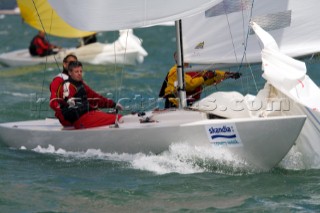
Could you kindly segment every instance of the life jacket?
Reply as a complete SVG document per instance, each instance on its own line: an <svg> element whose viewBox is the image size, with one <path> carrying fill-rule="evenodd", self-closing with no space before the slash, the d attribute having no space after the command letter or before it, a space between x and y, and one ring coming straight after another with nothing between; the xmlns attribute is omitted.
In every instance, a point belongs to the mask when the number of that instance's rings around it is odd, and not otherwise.
<svg viewBox="0 0 320 213"><path fill-rule="evenodd" d="M74 81L71 79L66 79L61 85L61 86L58 91L58 94L60 94L60 90L62 87L63 91L63 100L60 104L60 109L61 107L62 114L66 120L72 123L73 123L77 120L84 114L92 110L88 101L87 94L83 83ZM76 92L74 96L69 98L69 91L70 87L74 87L76 90Z"/></svg>
<svg viewBox="0 0 320 213"><path fill-rule="evenodd" d="M164 80L159 93L159 97L164 97L165 93L165 88L167 87L168 75L167 73L165 80Z"/></svg>
<svg viewBox="0 0 320 213"><path fill-rule="evenodd" d="M200 99L201 94L202 90L202 86L197 87L194 91L190 92L192 93L188 92L186 93L187 97L190 96L192 96L193 99L198 100ZM159 93L159 97L164 97L165 95L165 90L167 86L168 79L168 75L167 73L165 80L164 80ZM192 77L193 79L193 77L197 77L199 76L199 72L194 71L196 72L191 72L185 73L188 75ZM173 97L172 95L169 97Z"/></svg>
<svg viewBox="0 0 320 213"><path fill-rule="evenodd" d="M203 89L202 85L200 86L199 86L191 92L187 92L186 94L188 98L189 97L191 96L194 100L192 101L196 101L200 99L201 95L201 93ZM188 75L192 77L192 78L197 77L199 77L199 72L195 71L190 71L192 72L185 73Z"/></svg>

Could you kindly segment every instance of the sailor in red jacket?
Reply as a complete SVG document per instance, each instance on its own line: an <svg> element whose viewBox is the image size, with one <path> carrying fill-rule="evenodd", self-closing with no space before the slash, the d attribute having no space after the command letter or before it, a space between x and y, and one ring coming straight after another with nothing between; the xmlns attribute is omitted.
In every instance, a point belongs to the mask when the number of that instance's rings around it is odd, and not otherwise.
<svg viewBox="0 0 320 213"><path fill-rule="evenodd" d="M59 111L60 116L63 116L63 119L67 121L71 124L77 129L94 127L113 124L116 123L117 115L120 119L121 115L112 114L101 111L97 108L113 108L116 106L115 102L100 95L94 91L87 85L83 82L82 75L82 66L81 62L78 61L69 63L68 70L69 78L62 83L59 87L57 93L57 98L49 104L53 106L52 102L58 102L59 107L55 109ZM116 105L121 109L122 109L121 105Z"/></svg>
<svg viewBox="0 0 320 213"><path fill-rule="evenodd" d="M60 123L64 126L72 126L72 125L69 121L65 120L62 114L60 107L60 101L61 101L58 97L58 93L57 93L59 88L63 83L63 82L69 78L68 71L68 66L70 62L73 62L78 60L76 56L72 54L68 54L63 60L63 68L62 73L60 73L56 76L55 76L50 85L50 93L51 91L50 100L50 106L55 112L55 116L59 119Z"/></svg>
<svg viewBox="0 0 320 213"><path fill-rule="evenodd" d="M38 56L42 57L55 54L58 52L53 50L54 48L58 48L58 46L51 44L45 39L45 32L41 31L39 31L39 33L34 37L30 43L29 49L29 53L33 56Z"/></svg>

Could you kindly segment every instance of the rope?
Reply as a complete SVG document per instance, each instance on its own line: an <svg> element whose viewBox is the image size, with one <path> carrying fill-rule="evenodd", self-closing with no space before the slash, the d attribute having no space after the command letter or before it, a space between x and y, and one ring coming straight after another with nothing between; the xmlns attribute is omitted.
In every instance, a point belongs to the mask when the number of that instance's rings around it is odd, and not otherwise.
<svg viewBox="0 0 320 213"><path fill-rule="evenodd" d="M247 32L246 36L244 33L244 50L237 72L240 72L245 60L247 62L246 54L248 41L250 29L250 26L248 26ZM231 32L231 28L230 23L228 17L228 15L226 11L226 7L224 7L229 30L232 43L234 51L235 58L237 63L238 63L238 60L237 55L235 49L235 45L233 41L233 36ZM256 91L258 92L258 89L256 80L255 80L251 66L249 63L245 63L248 64L248 68L249 67L253 82L255 86ZM253 10L254 0L253 0L251 6L251 8L249 14L250 19L251 21ZM243 29L245 28L244 15L244 11L242 8L242 17ZM244 85L242 84L242 88L244 91ZM241 77L241 82L242 82L242 78ZM244 30L243 30L244 32L246 31Z"/></svg>
<svg viewBox="0 0 320 213"><path fill-rule="evenodd" d="M242 68L244 61L247 61L246 54L248 42L249 34L250 30L250 26L248 24L247 35L245 37L244 42L245 40L244 45L244 53L238 70L240 70ZM246 63L248 66L250 70L250 73L252 77L253 82L255 86L256 92L258 92L258 88L257 83L254 77L252 69L250 63ZM249 15L251 21L252 18L252 16L253 10L254 0L252 0L252 2L250 11ZM243 11L242 9L242 13L243 15ZM262 49L261 47L260 45L260 49ZM244 23L243 26L244 28ZM244 18L243 19L244 21Z"/></svg>
<svg viewBox="0 0 320 213"><path fill-rule="evenodd" d="M35 0L32 0L33 4L35 9L41 25L43 32L45 32L45 36L48 42L50 43L50 42L49 38L45 29L41 18L39 14L38 10L34 1ZM59 65L56 59L55 55L53 55L55 61L58 68L59 68ZM50 30L51 32L52 23L50 25ZM47 55L46 57L46 65L47 63ZM51 22L52 20L52 14L51 16ZM53 11L52 12L53 14Z"/></svg>
<svg viewBox="0 0 320 213"><path fill-rule="evenodd" d="M117 74L116 76L117 70L117 60L116 47L116 43L115 41L113 45L114 49L115 60L114 65L114 69L115 77L114 75L115 80L116 88L118 88L117 81ZM116 114L115 127L118 128L119 126L119 122L118 111L116 108ZM117 91L116 90L116 95L115 97L117 101L118 99L117 100L118 96ZM114 41L116 40L115 37L115 32L113 33Z"/></svg>
<svg viewBox="0 0 320 213"><path fill-rule="evenodd" d="M117 87L117 82L115 87L120 89L116 90L116 95L115 100L118 100L117 102L118 102L121 94L121 90L123 82L124 72L126 58L127 46L128 38L129 34L129 30L127 30L125 45L124 51L123 62L121 68L121 73L119 81L119 87ZM118 113L118 109L116 109L116 116L115 127L118 127L119 125L118 118L119 114ZM116 42L114 42L114 46L115 60L115 78L116 76L116 68L117 64L116 57L116 50L115 48Z"/></svg>
<svg viewBox="0 0 320 213"><path fill-rule="evenodd" d="M40 16L36 5L34 0L32 0L33 6L34 4L34 8L36 11L36 13L40 22L42 29L45 33L45 36L48 42L50 43L50 41L46 31L44 27L44 25ZM44 87L45 81L46 76L47 64L48 57L46 55L46 60L44 65L43 76L41 92L41 94L40 98L42 99L44 91ZM52 27L52 19L53 11L51 11L51 21L49 31L51 31ZM57 61L55 55L53 55L55 62L59 70L59 66ZM43 102L40 102L40 107L38 113L38 117L40 117L41 108L42 104L41 103Z"/></svg>
<svg viewBox="0 0 320 213"><path fill-rule="evenodd" d="M230 35L233 47L235 58L237 63L238 63L237 54L236 56L235 46L233 40L234 40L230 29L231 29L230 24L228 17L228 15L226 11L226 5L223 6L227 21ZM223 4L225 4L225 1L223 1Z"/></svg>
<svg viewBox="0 0 320 213"><path fill-rule="evenodd" d="M121 67L120 85L120 89L118 90L117 99L118 100L119 96L120 98L122 85L124 75L124 71L126 59L127 45L128 40L129 30L127 30L126 37L124 53L122 66Z"/></svg>

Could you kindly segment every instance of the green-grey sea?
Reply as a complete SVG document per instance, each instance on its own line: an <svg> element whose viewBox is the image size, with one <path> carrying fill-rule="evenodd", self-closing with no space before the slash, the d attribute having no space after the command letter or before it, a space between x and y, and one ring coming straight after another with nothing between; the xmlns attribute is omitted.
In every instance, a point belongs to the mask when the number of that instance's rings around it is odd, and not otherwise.
<svg viewBox="0 0 320 213"><path fill-rule="evenodd" d="M157 155L149 154L104 153L99 150L89 150L85 152L70 152L52 147L36 147L30 150L7 147L0 140L0 212L7 213L64 212L76 213L121 212L261 212L320 212L320 172L318 168L306 170L298 166L297 159L291 158L281 162L277 167L267 172L242 169L236 159L221 154L221 156L203 157L202 153L185 146L173 146L166 152ZM114 65L104 66L84 65L85 81L94 89L104 95L112 94L114 98L133 98L149 101L138 101L134 103L137 111L161 106L161 102L151 102L157 99L158 93L167 72L173 64L173 53L175 49L175 29L171 26L155 26L147 28L135 29L134 33L143 40L143 45L149 54L141 65L133 66ZM0 122L7 122L52 117L53 113L48 107L49 83L60 71L56 64L42 64L42 65L11 68L0 65ZM0 18L0 53L26 48L37 31L22 22L20 16L14 15L2 16ZM236 81L228 80L205 91L204 95L213 91L220 91L236 89L244 94L249 93L255 94L257 90L262 87L264 82L260 65L244 66L232 69L243 73L242 78ZM319 85L320 81L319 69L320 65L317 60L309 58L307 62L309 76ZM64 47L74 47L78 45L77 39L69 39L49 37L51 42ZM100 32L97 39L102 42L111 42L118 37L118 32Z"/></svg>

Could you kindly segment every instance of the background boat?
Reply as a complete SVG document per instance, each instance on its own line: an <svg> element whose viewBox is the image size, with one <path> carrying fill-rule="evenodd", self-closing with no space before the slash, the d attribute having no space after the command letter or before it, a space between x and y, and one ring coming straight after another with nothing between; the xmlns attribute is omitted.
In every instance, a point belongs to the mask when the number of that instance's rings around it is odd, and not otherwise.
<svg viewBox="0 0 320 213"><path fill-rule="evenodd" d="M7 52L0 55L0 63L1 63L7 66L13 66L34 65L42 63L55 63L62 60L66 55L71 53L77 55L79 59L85 63L106 65L109 64L121 64L134 65L138 63L142 63L147 53L142 46L142 40L133 34L133 31L131 29L119 31L118 39L110 43L103 43L98 41L92 44L86 45L75 45L78 47L57 49L58 54L47 57L34 57L29 54L28 48L31 40L38 33L36 33L30 37L30 41L25 44L26 48ZM48 35L66 38L83 38L83 37L95 34L97 32L82 31L72 27L59 17L50 5L46 0L32 0L22 1L18 0L17 2L20 10L20 14L24 22L35 29L47 32L47 39L52 43Z"/></svg>
<svg viewBox="0 0 320 213"><path fill-rule="evenodd" d="M4 16L5 15L19 15L20 13L20 11L18 7L17 8L17 4L16 1L6 0L4 0L0 2L0 16L1 14L0 19L2 15L3 18Z"/></svg>

